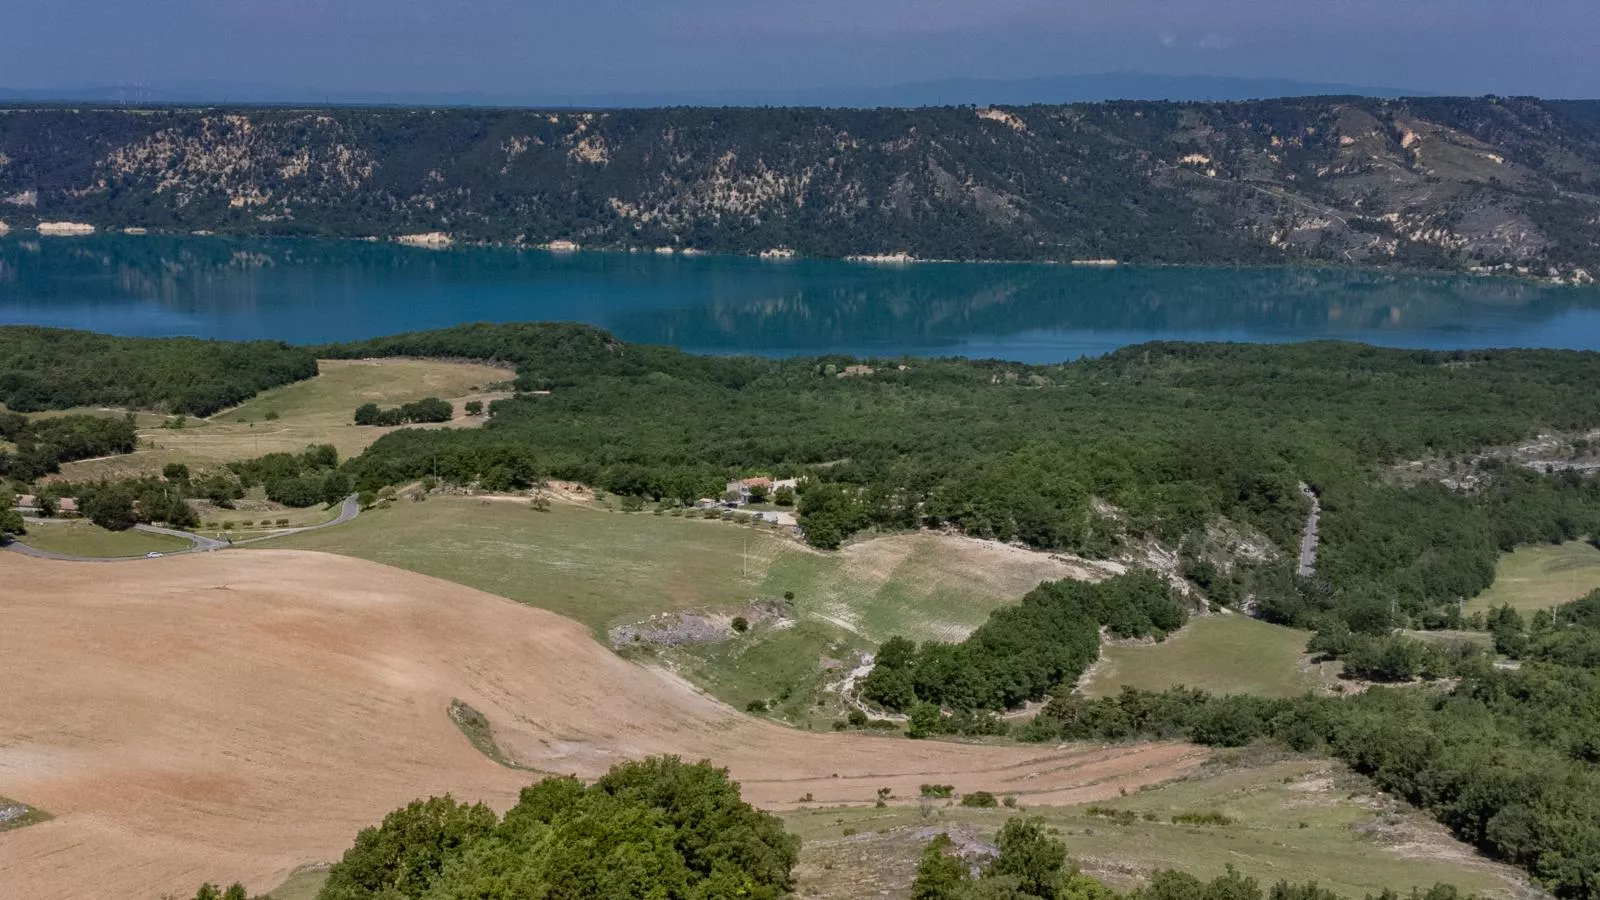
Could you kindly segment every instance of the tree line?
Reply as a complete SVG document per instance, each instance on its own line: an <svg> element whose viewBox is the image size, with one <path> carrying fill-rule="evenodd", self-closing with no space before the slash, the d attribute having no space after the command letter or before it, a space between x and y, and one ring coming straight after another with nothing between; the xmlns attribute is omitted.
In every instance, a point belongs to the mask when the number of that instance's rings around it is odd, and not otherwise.
<svg viewBox="0 0 1600 900"><path fill-rule="evenodd" d="M1153 572L1138 572L1095 583L1072 580L1046 582L1025 595L1018 605L995 610L983 625L960 643L927 642L919 646L902 637L891 638L878 649L872 669L862 683L862 698L891 710L912 712L914 730L939 730L936 717L942 708L966 711L1010 709L1041 698L1062 684L1072 684L1098 656L1101 627L1123 638L1162 637L1185 624L1187 613L1167 582Z"/></svg>
<svg viewBox="0 0 1600 900"><path fill-rule="evenodd" d="M408 424L447 422L453 417L454 409L451 403L436 397L428 397L393 408L381 408L375 403L366 403L356 409L353 416L354 424L362 426L379 426L390 427Z"/></svg>
<svg viewBox="0 0 1600 900"><path fill-rule="evenodd" d="M0 411L0 441L10 442L14 449L0 449L0 478L9 478L20 483L31 482L43 476L59 472L61 463L112 455L131 453L137 445L137 427L131 414L124 416L103 416L79 414L47 418L32 418L16 412Z"/></svg>
<svg viewBox="0 0 1600 900"><path fill-rule="evenodd" d="M258 485L262 486L269 500L291 507L303 508L321 504L328 506L337 504L354 491L354 481L348 473L340 469L340 461L336 448L329 444L311 445L298 454L278 452L247 460L227 463L227 468L237 480L242 491Z"/></svg>
<svg viewBox="0 0 1600 900"><path fill-rule="evenodd" d="M111 406L207 416L237 404L266 389L316 376L316 357L307 349L273 341L228 342L185 338L144 339L29 326L0 326L0 402L16 413L90 406Z"/></svg>

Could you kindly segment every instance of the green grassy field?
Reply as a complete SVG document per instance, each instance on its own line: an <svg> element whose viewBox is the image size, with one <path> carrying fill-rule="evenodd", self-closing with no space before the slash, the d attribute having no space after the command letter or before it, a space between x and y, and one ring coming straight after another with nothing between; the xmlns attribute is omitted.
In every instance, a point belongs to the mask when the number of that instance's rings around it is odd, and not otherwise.
<svg viewBox="0 0 1600 900"><path fill-rule="evenodd" d="M763 588L774 595L792 589L808 617L833 623L877 643L898 634L916 640L958 641L984 622L993 609L1014 604L1042 581L1083 576L1084 570L1046 555L990 543L924 532L880 537L855 543L834 554L794 552L775 555L766 571Z"/></svg>
<svg viewBox="0 0 1600 900"><path fill-rule="evenodd" d="M1465 604L1464 612L1484 611L1507 604L1520 611L1529 612L1547 608L1576 599L1600 587L1600 550L1585 542L1570 542L1565 544L1523 547L1502 556L1497 566L1495 582L1487 591Z"/></svg>
<svg viewBox="0 0 1600 900"><path fill-rule="evenodd" d="M239 406L211 417L210 422L219 424L263 422L269 413L278 413L279 420L327 420L341 425L349 422L354 408L367 401L388 407L429 397L455 398L483 391L485 386L514 379L514 371L477 363L396 358L367 360L320 360L318 377L266 391Z"/></svg>
<svg viewBox="0 0 1600 900"><path fill-rule="evenodd" d="M795 627L762 629L725 644L645 652L740 709L754 699L775 701L778 715L795 724L824 727L839 711L814 704L821 687L855 666L860 653L897 632L919 639L958 639L999 606L1014 603L1041 580L1070 574L1071 566L1046 556L980 542L928 534L898 535L857 543L837 553L822 554L770 530L720 521L643 513L627 514L565 504L537 513L525 503L436 496L420 503L401 501L338 528L276 540L265 546L329 551L367 559L462 583L560 614L588 625L604 641L606 629L661 613L794 595Z"/></svg>
<svg viewBox="0 0 1600 900"><path fill-rule="evenodd" d="M20 539L29 546L42 551L72 555L102 557L139 557L153 551L165 553L187 549L192 545L187 541L173 537L132 530L117 532L107 530L85 520L43 523L30 520L28 533Z"/></svg>
<svg viewBox="0 0 1600 900"><path fill-rule="evenodd" d="M1337 676L1337 664L1301 665L1309 633L1236 615L1200 617L1162 643L1103 646L1101 661L1082 686L1089 696L1111 696L1125 686L1157 691L1176 686L1201 687L1216 693L1246 693L1276 697L1293 697L1332 681Z"/></svg>
<svg viewBox="0 0 1600 900"><path fill-rule="evenodd" d="M592 627L597 632L658 613L793 593L801 618L831 623L875 641L900 632L916 638L958 637L982 622L992 608L1012 603L1046 577L1063 577L1068 568L1046 556L933 535L898 535L857 544L838 553L822 554L767 529L715 521L639 513L626 514L562 504L537 513L523 503L434 496L422 503L398 502L390 509L369 511L345 527L273 541L272 547L324 550L368 559L452 580L565 615Z"/></svg>
<svg viewBox="0 0 1600 900"><path fill-rule="evenodd" d="M356 427L351 421L355 408L369 401L388 407L434 395L454 402L460 417L462 404L469 399L489 401L506 394L487 391L488 387L514 377L510 371L481 364L412 359L328 360L319 362L321 374L312 379L267 391L239 406L207 419L186 418L181 428L161 427L177 422L151 413L139 413L140 448L132 454L63 465L62 479L77 481L158 473L167 462L181 462L197 469L274 452L296 452L311 444L332 443L344 457L356 454L393 428ZM458 427L474 425L482 420L462 418L453 423L421 427ZM116 411L74 410L120 416Z"/></svg>
<svg viewBox="0 0 1600 900"><path fill-rule="evenodd" d="M1192 776L1097 805L1133 814L1124 820L1089 814L1088 806L1028 809L1019 814L1042 816L1067 845L1072 857L1088 874L1127 890L1160 869L1178 868L1209 879L1231 864L1269 888L1279 879L1316 880L1323 887L1354 897L1444 882L1487 897L1535 897L1512 868L1479 859L1426 817L1396 801L1379 796L1364 779L1348 774L1337 764L1321 760L1285 759L1246 766L1213 765ZM968 809L937 800L924 808L908 807L806 810L785 814L786 824L804 840L798 894L817 898L906 897L919 852L936 828L953 826L988 842L1013 811ZM1173 824L1174 814L1223 813L1231 824L1201 826Z"/></svg>
<svg viewBox="0 0 1600 900"><path fill-rule="evenodd" d="M856 663L860 653L872 650L874 645L831 623L804 619L790 627L757 629L746 637L723 643L659 651L658 658L708 692L741 711L757 699L769 705L765 714L798 727L828 731L831 721L844 715L844 706L837 696L824 696L827 683L839 681Z"/></svg>
<svg viewBox="0 0 1600 900"><path fill-rule="evenodd" d="M746 600L761 593L764 574L773 557L784 552L806 552L769 533L725 523L606 512L561 505L538 513L522 502L487 502L469 498L433 497L422 503L399 501L389 509L369 510L345 526L269 542L273 549L317 549L358 557L455 581L572 618L602 633L610 626L640 620L653 613Z"/></svg>

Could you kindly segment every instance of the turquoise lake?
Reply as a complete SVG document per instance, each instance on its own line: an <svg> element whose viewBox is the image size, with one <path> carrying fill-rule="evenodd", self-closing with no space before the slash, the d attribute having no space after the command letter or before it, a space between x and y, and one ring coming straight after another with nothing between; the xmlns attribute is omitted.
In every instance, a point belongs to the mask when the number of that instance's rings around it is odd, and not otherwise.
<svg viewBox="0 0 1600 900"><path fill-rule="evenodd" d="M671 344L697 352L770 354L955 355L1050 363L1151 340L1293 341L1328 338L1414 348L1538 347L1600 350L1600 289L1545 286L1513 279L1296 269L1095 268L1018 264L875 264L586 252L570 254L473 249L433 251L375 243L107 235L65 239L14 234L0 240L0 324L36 324L144 336L189 335L230 339L271 338L303 343L349 339L477 321L564 320L596 324L629 341Z"/></svg>

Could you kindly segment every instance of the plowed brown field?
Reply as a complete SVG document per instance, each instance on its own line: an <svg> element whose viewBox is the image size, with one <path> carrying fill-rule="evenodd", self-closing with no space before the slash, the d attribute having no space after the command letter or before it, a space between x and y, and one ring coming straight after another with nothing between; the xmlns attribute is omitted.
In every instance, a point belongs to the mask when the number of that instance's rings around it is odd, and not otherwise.
<svg viewBox="0 0 1600 900"><path fill-rule="evenodd" d="M566 619L458 585L367 562L306 551L232 552L102 564L56 563L0 553L0 794L48 811L54 820L0 835L0 896L26 898L155 897L192 889L206 879L270 888L299 865L338 858L358 830L412 798L448 792L504 808L535 774L502 769L475 750L447 717L449 701L458 697L486 714L507 754L542 771L596 775L623 758L670 752L729 766L750 801L769 808L793 807L808 792L817 804L871 803L879 786L912 798L923 781L1019 795L1029 804L1084 802L1182 774L1201 763L1204 751L1185 745L1044 748L985 747L868 736L796 732L742 715L664 673L624 661L594 642L587 629Z"/></svg>

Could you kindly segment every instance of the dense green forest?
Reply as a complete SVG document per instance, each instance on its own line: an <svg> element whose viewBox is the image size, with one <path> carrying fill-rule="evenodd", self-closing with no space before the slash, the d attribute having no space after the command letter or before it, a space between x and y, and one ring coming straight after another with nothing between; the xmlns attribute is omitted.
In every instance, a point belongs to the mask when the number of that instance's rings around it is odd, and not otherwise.
<svg viewBox="0 0 1600 900"><path fill-rule="evenodd" d="M1308 508L1299 483L1315 488L1324 509L1317 580L1301 582L1283 559L1196 578L1219 603L1253 593L1270 620L1309 626L1334 613L1355 629L1377 633L1397 621L1429 622L1490 584L1497 552L1519 544L1572 538L1598 530L1600 486L1575 476L1549 476L1473 454L1547 429L1573 431L1600 425L1600 355L1558 351L1424 352L1327 343L1288 346L1150 343L1091 360L1048 366L960 360L859 360L829 357L780 360L694 356L667 348L625 345L594 329L572 325L473 325L317 349L333 356L425 356L498 360L518 365L518 397L493 404L491 420L478 430L392 432L347 466L360 488L375 489L432 474L454 481L523 488L543 477L568 478L626 496L682 502L719 495L728 477L754 474L805 475L799 518L810 543L830 548L865 528L955 527L967 534L1102 557L1151 541L1190 547L1211 523L1224 519L1256 528L1280 548L1295 547ZM1431 482L1407 486L1383 475L1395 461L1450 458L1484 475L1488 488L1465 493Z"/></svg>
<svg viewBox="0 0 1600 900"><path fill-rule="evenodd" d="M1488 586L1497 552L1524 543L1566 540L1600 532L1600 484L1571 473L1548 475L1476 453L1545 430L1576 432L1600 423L1600 355L1558 351L1423 352L1326 343L1281 346L1153 343L1063 365L1029 366L995 361L705 357L661 347L627 345L592 327L560 324L473 325L324 347L114 338L33 328L0 329L8 405L24 408L119 402L200 411L315 372L316 357L408 356L494 360L516 364L518 396L495 403L483 429L394 431L350 462L289 456L235 468L245 487L260 482L276 500L304 506L352 489L373 490L428 475L500 489L526 487L547 476L578 480L627 497L685 503L720 494L730 476L803 475L799 518L810 543L832 548L864 529L947 527L977 536L1102 557L1155 542L1184 552L1184 573L1213 601L1230 605L1250 594L1267 620L1320 629L1334 616L1352 632L1379 636L1393 624L1448 625L1455 604ZM131 449L130 423L70 416L31 422L13 414L0 421L0 460L12 481L25 484L65 460ZM1308 508L1301 483L1315 489L1324 509L1317 579L1298 580L1284 557L1220 569L1203 555L1206 529L1220 521L1254 529L1279 548L1294 547ZM1431 479L1408 485L1385 474L1392 463L1423 457L1472 471L1481 487L1461 492ZM416 404L415 416L437 417L447 404Z"/></svg>
<svg viewBox="0 0 1600 900"><path fill-rule="evenodd" d="M1571 276L1600 262L1600 228L1592 209L1600 190L1600 121L1595 102L1486 97L1389 99L1318 97L1231 103L1126 102L992 109L650 109L636 110L11 108L0 120L0 197L26 198L5 210L14 227L67 219L110 228L355 238L443 232L459 240L752 253L783 246L815 256L908 252L918 257L1267 264L1312 261L1435 268L1503 265Z"/></svg>
<svg viewBox="0 0 1600 900"><path fill-rule="evenodd" d="M13 411L26 412L87 406L114 406L206 416L241 402L266 389L317 375L316 357L304 349L277 342L222 342L187 338L157 339L124 338L85 332L22 326L0 326L0 402Z"/></svg>

